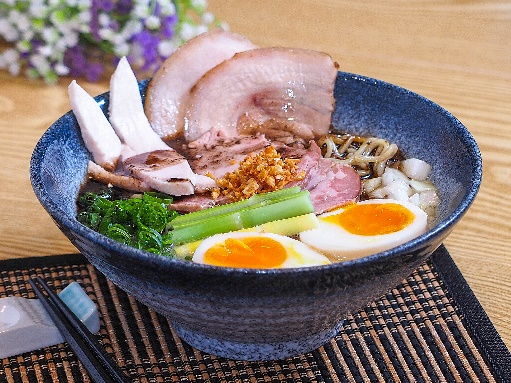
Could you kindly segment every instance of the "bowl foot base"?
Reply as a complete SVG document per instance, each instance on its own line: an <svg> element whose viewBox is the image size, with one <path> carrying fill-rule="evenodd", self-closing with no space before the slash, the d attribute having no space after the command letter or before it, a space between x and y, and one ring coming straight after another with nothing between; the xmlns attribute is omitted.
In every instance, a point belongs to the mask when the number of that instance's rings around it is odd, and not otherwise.
<svg viewBox="0 0 511 383"><path fill-rule="evenodd" d="M235 341L216 338L191 331L177 323L171 323L174 329L183 341L200 350L218 356L237 360L254 361L277 360L300 355L304 353L312 351L326 343L337 334L345 320L341 320L334 328L315 334L292 340L279 342L266 342L262 343Z"/></svg>

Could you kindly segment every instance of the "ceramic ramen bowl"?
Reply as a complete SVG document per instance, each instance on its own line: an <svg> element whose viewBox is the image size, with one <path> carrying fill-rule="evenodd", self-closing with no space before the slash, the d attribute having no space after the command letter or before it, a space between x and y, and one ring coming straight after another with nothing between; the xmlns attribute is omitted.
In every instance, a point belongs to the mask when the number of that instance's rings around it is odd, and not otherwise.
<svg viewBox="0 0 511 383"><path fill-rule="evenodd" d="M30 173L32 185L38 199L62 231L96 268L122 289L144 304L170 319L173 327L182 339L202 351L233 359L254 360L280 359L311 351L328 341L338 332L347 314L355 312L397 285L408 276L441 244L473 202L481 182L482 163L477 145L470 133L453 115L428 99L402 88L374 79L339 71L335 89L336 106L332 120L335 128L353 133L382 137L398 144L405 156L421 158L432 165L431 179L438 188L441 200L436 221L426 233L411 241L387 251L362 258L324 266L269 270L222 268L173 259L144 252L119 243L95 232L79 223L76 218L76 198L85 179L88 154L80 135L79 128L72 112L60 117L44 134L33 151ZM96 98L106 113L109 99L106 93ZM147 84L147 80L139 84L143 95Z"/></svg>

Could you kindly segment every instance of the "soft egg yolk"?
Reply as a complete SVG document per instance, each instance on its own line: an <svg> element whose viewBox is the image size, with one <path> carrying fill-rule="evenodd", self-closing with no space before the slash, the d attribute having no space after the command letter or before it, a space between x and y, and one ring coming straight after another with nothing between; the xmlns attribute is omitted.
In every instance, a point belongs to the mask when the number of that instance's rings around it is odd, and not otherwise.
<svg viewBox="0 0 511 383"><path fill-rule="evenodd" d="M338 214L324 217L323 220L339 225L347 231L353 234L365 236L372 236L393 233L397 232L403 229L413 222L415 215L408 209L400 204L392 203L385 203L381 204L356 204L348 205L343 211Z"/></svg>
<svg viewBox="0 0 511 383"><path fill-rule="evenodd" d="M217 266L248 268L272 268L280 266L287 259L287 253L285 247L279 242L271 238L254 236L255 237L233 238L229 238L224 241L211 246L204 254L204 259L205 263Z"/></svg>

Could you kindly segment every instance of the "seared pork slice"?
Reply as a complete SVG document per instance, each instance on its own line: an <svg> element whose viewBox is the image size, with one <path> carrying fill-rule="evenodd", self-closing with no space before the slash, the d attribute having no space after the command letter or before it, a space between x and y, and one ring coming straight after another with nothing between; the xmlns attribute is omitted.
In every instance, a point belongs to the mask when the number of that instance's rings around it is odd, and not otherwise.
<svg viewBox="0 0 511 383"><path fill-rule="evenodd" d="M269 120L294 134L310 139L326 134L329 130L334 103L333 90L338 68L329 55L311 50L280 48L259 48L235 54L232 58L221 63L206 73L192 89L185 122L185 138L189 141L196 140L211 128L222 129L226 137L233 137L241 133L251 133Z"/></svg>
<svg viewBox="0 0 511 383"><path fill-rule="evenodd" d="M169 148L152 129L144 111L137 80L126 58L122 57L116 69L111 78L110 85L110 102L109 106L110 118L110 122L121 141L129 147L136 153L140 153L149 152L155 150L168 150Z"/></svg>
<svg viewBox="0 0 511 383"><path fill-rule="evenodd" d="M151 187L139 179L129 176L124 175L119 173L115 173L106 170L102 167L92 161L88 161L87 172L88 176L97 181L106 184L110 184L117 187L127 190L135 192L143 192L152 190Z"/></svg>
<svg viewBox="0 0 511 383"><path fill-rule="evenodd" d="M202 34L190 40L176 50L162 65L153 77L148 86L145 104L145 111L153 129L161 137L167 139L176 137L183 132L185 109L191 88L206 72L238 52L258 48L241 35L228 32L218 28Z"/></svg>
<svg viewBox="0 0 511 383"><path fill-rule="evenodd" d="M83 140L87 148L91 154L95 162L103 168L109 170L114 170L121 153L121 142L97 102L80 86L73 80L68 88L68 92L72 108L78 122Z"/></svg>
<svg viewBox="0 0 511 383"><path fill-rule="evenodd" d="M174 150L171 149L167 150L158 150L146 153L136 155L125 160L123 164L125 171L142 181L154 189L171 195L178 196L194 194L195 191L202 192L216 186L215 181L208 177L195 174L190 167L189 163L179 154Z"/></svg>
<svg viewBox="0 0 511 383"><path fill-rule="evenodd" d="M227 172L231 172L237 169L242 161L251 153L258 153L271 144L263 134L249 135L243 135L233 138L226 138L214 130L211 130L197 141L183 145L180 150L189 160L190 165L194 172L198 174L209 174L216 178L223 177Z"/></svg>
<svg viewBox="0 0 511 383"><path fill-rule="evenodd" d="M303 156L298 165L298 172L305 171L306 175L302 180L290 182L286 187L299 186L303 190L308 190L314 207L315 213L320 214L338 207L350 202L355 201L359 198L361 190L361 181L359 175L351 166L333 161L322 157L320 149L313 140L308 152Z"/></svg>

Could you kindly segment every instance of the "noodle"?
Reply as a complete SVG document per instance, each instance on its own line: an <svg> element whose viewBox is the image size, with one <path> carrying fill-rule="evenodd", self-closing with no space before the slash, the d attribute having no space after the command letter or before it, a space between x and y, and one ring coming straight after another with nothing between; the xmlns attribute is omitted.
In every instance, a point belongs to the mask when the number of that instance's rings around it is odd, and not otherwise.
<svg viewBox="0 0 511 383"><path fill-rule="evenodd" d="M341 134L337 135L329 134L320 139L318 143L323 149L323 156L353 166L362 178L374 176L379 177L384 173L388 161L392 159L398 152L398 148L396 144L391 144L384 139L371 137L370 138L347 134Z"/></svg>

